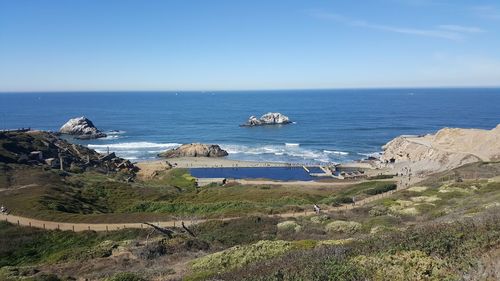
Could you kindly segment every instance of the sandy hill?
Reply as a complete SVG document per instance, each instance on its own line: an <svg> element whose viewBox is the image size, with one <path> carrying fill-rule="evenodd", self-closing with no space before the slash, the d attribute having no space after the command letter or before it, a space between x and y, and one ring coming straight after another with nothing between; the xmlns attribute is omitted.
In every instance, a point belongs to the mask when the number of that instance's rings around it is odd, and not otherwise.
<svg viewBox="0 0 500 281"><path fill-rule="evenodd" d="M432 172L445 170L460 166L464 164L479 161L496 161L500 160L500 123L497 127L491 130L473 129L447 128L441 129L435 134L430 134L419 137L413 137L401 136L394 139L388 143L383 147L384 152L381 158L383 163L394 163L395 168L406 166L412 167L415 172Z"/></svg>

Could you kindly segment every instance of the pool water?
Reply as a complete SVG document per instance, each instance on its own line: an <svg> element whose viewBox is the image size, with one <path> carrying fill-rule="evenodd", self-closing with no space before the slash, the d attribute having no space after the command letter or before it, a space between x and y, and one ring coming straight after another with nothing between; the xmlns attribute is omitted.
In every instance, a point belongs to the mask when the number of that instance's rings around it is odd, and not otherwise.
<svg viewBox="0 0 500 281"><path fill-rule="evenodd" d="M299 181L311 181L319 178L317 177L312 177L301 167L250 167L246 168L191 168L190 171L191 175L197 178L218 178L241 179L255 179L262 178L276 180L288 181L292 180ZM311 172L323 172L318 168L309 168Z"/></svg>

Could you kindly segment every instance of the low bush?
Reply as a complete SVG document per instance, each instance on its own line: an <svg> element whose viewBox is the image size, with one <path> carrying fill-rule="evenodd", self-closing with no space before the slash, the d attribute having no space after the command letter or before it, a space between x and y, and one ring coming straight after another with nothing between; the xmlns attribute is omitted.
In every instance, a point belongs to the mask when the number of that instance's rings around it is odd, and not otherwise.
<svg viewBox="0 0 500 281"><path fill-rule="evenodd" d="M223 251L219 252L196 259L192 262L191 267L196 272L204 271L215 272L241 267L247 264L254 262L271 258L282 254L294 248L294 246L292 242L277 240L279 241L271 241L263 240L251 245L243 246L236 246Z"/></svg>
<svg viewBox="0 0 500 281"><path fill-rule="evenodd" d="M145 232L138 230L125 230L107 233L85 232L76 233L69 231L47 231L31 228L15 226L6 222L0 222L0 267L9 266L29 265L41 263L53 263L61 261L78 260L86 260L92 258L104 257L110 254L112 249L116 246L116 242L145 236Z"/></svg>
<svg viewBox="0 0 500 281"><path fill-rule="evenodd" d="M328 223L326 226L326 230L330 232L342 233L351 234L355 233L361 229L362 225L360 223L352 221L344 221L339 220Z"/></svg>
<svg viewBox="0 0 500 281"><path fill-rule="evenodd" d="M370 195L376 195L384 193L389 191L394 190L397 188L397 185L393 183L385 183L387 184L377 186L373 188L369 189L368 189L363 193Z"/></svg>
<svg viewBox="0 0 500 281"><path fill-rule="evenodd" d="M395 178L393 177L397 175L383 174L382 174L380 175L379 175L368 177L369 180L387 179L390 179Z"/></svg>
<svg viewBox="0 0 500 281"><path fill-rule="evenodd" d="M383 254L371 256L360 255L350 260L358 265L370 276L370 280L377 281L394 280L394 281L417 280L433 280L437 281L442 280L450 280L450 276L446 271L445 262L439 258L429 256L421 251L416 250L414 251L404 251L393 254Z"/></svg>
<svg viewBox="0 0 500 281"><path fill-rule="evenodd" d="M298 232L303 228L297 222L293 221L284 221L277 224L277 227L279 231L289 231Z"/></svg>

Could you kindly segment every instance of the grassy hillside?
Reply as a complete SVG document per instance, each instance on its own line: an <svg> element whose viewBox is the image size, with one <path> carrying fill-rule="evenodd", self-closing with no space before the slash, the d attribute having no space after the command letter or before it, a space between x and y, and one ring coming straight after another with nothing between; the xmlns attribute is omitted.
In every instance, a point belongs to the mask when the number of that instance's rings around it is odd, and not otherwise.
<svg viewBox="0 0 500 281"><path fill-rule="evenodd" d="M439 173L422 184L352 210L290 220L278 223L276 239L305 243L310 246L299 250L291 248L283 253L274 255L275 249L260 250L258 255L248 255L251 251L245 248L238 248L197 259L192 264L191 280L398 280L497 280L500 275L500 193L500 173L492 172L500 166L498 162L458 168L450 174L460 175L460 179L445 180ZM236 256L244 260L244 264L233 261L230 265L219 258L220 254ZM464 171L469 173L472 169L490 178L465 177Z"/></svg>
<svg viewBox="0 0 500 281"><path fill-rule="evenodd" d="M57 172L9 164L1 169L3 180L2 203L12 204L14 212L43 218L78 221L124 221L183 216L227 216L240 215L240 219L228 221L212 221L190 227L193 237L182 229L175 229L171 238L151 230L132 230L106 233L47 231L15 226L5 223L0 223L0 280L70 280L77 276L95 280L498 280L500 274L500 163L476 163L432 176L423 182L353 209L336 211L318 215L284 219L263 215L280 211L308 208L316 202L326 205L351 204L348 198L357 200L394 189L392 181L376 180L348 186L325 187L297 186L282 187L229 185L197 188L186 170L178 169L167 171L152 180L126 183L117 175L108 176L91 172L63 175Z"/></svg>
<svg viewBox="0 0 500 281"><path fill-rule="evenodd" d="M311 208L311 204L339 205L338 198L361 198L387 191L395 187L391 182L372 181L350 187L274 186L229 185L223 186L214 185L197 189L195 181L185 169L174 169L164 172L152 179L133 182L125 182L119 173L107 175L94 172L72 173L61 173L56 170L45 170L41 168L14 164L8 164L0 168L0 178L2 182L2 202L15 214L49 220L83 222L126 222L177 218L182 217L228 217L252 214L267 214L290 211L300 211Z"/></svg>

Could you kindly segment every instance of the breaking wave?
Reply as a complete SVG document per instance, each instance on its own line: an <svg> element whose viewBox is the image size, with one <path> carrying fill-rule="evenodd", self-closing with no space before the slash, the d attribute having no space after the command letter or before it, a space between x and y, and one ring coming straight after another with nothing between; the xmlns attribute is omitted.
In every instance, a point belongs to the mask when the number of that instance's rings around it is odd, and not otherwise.
<svg viewBox="0 0 500 281"><path fill-rule="evenodd" d="M337 163L343 161L349 160L349 153L341 151L318 149L302 146L298 143L285 143L274 145L251 145L229 144L220 144L221 148L227 151L231 159L254 161L287 162L288 163ZM136 142L117 142L105 144L100 143L96 144L90 144L87 146L101 153L106 153L107 151L114 152L120 157L132 160L144 160L155 159L160 152L180 146L182 144L176 143L159 143L153 142L140 141Z"/></svg>
<svg viewBox="0 0 500 281"><path fill-rule="evenodd" d="M349 155L349 153L348 152L338 151L327 150L323 150L323 152L329 154L344 155Z"/></svg>
<svg viewBox="0 0 500 281"><path fill-rule="evenodd" d="M131 160L141 160L154 159L158 153L166 150L178 147L181 144L175 143L164 143L142 142L124 142L122 143L98 144L89 144L88 147L94 149L98 152L102 153L106 153L109 149L110 152L115 152L117 156L125 158Z"/></svg>
<svg viewBox="0 0 500 281"><path fill-rule="evenodd" d="M297 144L252 146L242 145L227 144L220 147L224 149L229 153L229 157L232 158L241 160L264 161L294 162L307 163L315 162L330 163L335 163L341 160L345 160L343 157L348 154L336 154L326 153L325 150L313 149L301 147Z"/></svg>

